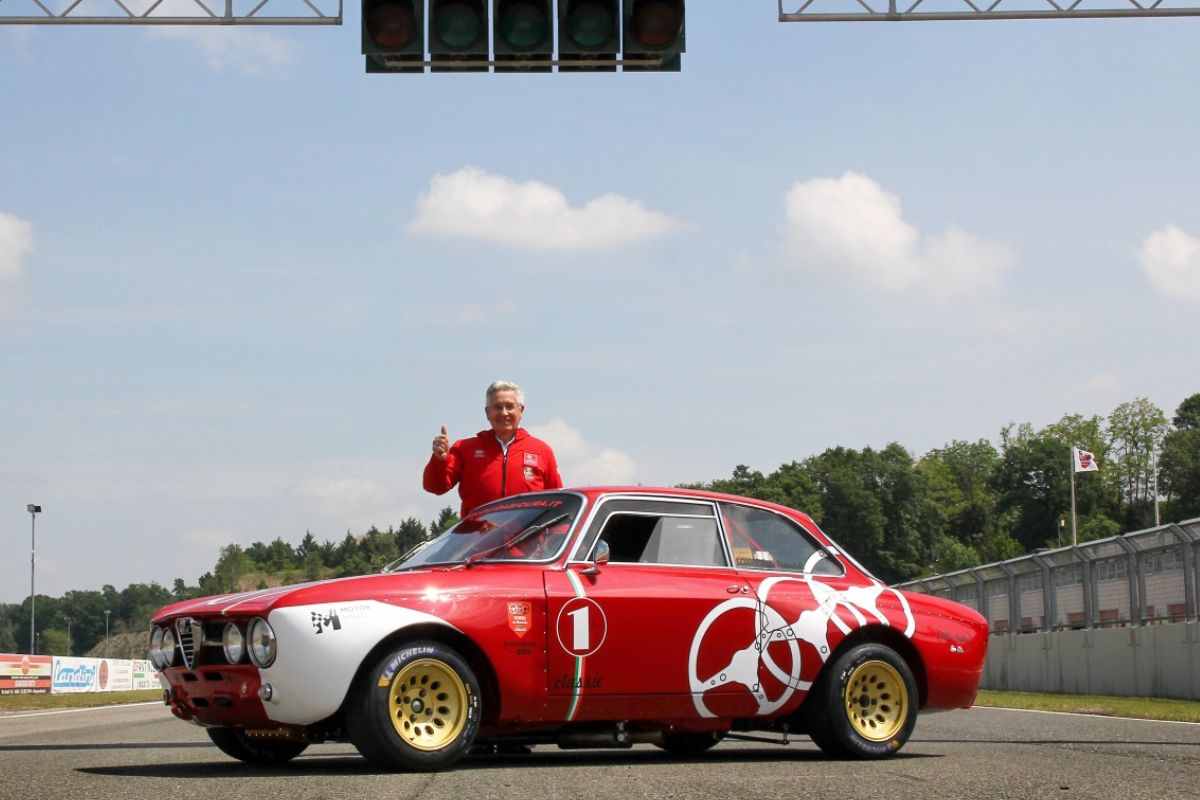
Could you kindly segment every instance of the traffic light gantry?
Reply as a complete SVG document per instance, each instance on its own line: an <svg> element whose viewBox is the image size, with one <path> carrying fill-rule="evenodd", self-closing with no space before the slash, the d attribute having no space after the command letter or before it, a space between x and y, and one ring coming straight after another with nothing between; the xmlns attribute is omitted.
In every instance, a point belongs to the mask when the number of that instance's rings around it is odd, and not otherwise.
<svg viewBox="0 0 1200 800"><path fill-rule="evenodd" d="M685 0L440 0L362 0L362 47L367 73L480 72L563 72L648 72L679 71L685 46Z"/></svg>

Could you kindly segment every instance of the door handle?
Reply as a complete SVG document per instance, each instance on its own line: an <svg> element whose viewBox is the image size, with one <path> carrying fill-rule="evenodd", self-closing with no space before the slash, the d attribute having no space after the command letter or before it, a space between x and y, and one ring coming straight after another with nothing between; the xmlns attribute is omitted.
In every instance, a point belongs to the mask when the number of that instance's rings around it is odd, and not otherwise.
<svg viewBox="0 0 1200 800"><path fill-rule="evenodd" d="M740 592L742 587L737 584L726 586L726 592L732 594L736 594Z"/></svg>

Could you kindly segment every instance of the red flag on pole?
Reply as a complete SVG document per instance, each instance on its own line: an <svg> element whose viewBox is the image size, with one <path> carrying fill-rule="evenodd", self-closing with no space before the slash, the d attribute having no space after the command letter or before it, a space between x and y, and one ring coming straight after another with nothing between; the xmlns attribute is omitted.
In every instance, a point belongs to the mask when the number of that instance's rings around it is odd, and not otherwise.
<svg viewBox="0 0 1200 800"><path fill-rule="evenodd" d="M1098 471L1099 467L1094 455L1090 452L1073 447L1074 472L1083 472Z"/></svg>

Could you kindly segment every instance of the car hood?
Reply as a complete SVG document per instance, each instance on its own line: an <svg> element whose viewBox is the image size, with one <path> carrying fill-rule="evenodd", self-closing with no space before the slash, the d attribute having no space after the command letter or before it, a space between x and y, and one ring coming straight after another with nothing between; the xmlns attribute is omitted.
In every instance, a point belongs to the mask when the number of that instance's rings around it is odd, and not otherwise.
<svg viewBox="0 0 1200 800"><path fill-rule="evenodd" d="M321 602L327 598L342 599L371 595L371 587L385 580L394 591L409 576L427 575L430 570L414 570L409 572L340 578L276 587L248 592L217 595L187 600L165 606L157 611L150 622L157 623L182 615L202 617L225 616L260 616L281 605L293 605L300 601Z"/></svg>

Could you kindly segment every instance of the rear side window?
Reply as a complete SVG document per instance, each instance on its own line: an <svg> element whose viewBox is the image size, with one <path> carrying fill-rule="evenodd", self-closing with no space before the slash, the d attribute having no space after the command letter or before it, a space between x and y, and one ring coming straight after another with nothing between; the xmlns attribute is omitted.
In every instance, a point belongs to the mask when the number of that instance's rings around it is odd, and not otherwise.
<svg viewBox="0 0 1200 800"><path fill-rule="evenodd" d="M715 518L646 515L617 512L609 517L599 537L610 546L610 562L623 563L659 564L702 566L727 566L726 560Z"/></svg>
<svg viewBox="0 0 1200 800"><path fill-rule="evenodd" d="M813 574L839 576L845 573L840 564L826 551L798 524L782 515L761 509L730 503L720 503L721 511L735 564L739 568L759 569L790 572L809 572Z"/></svg>

